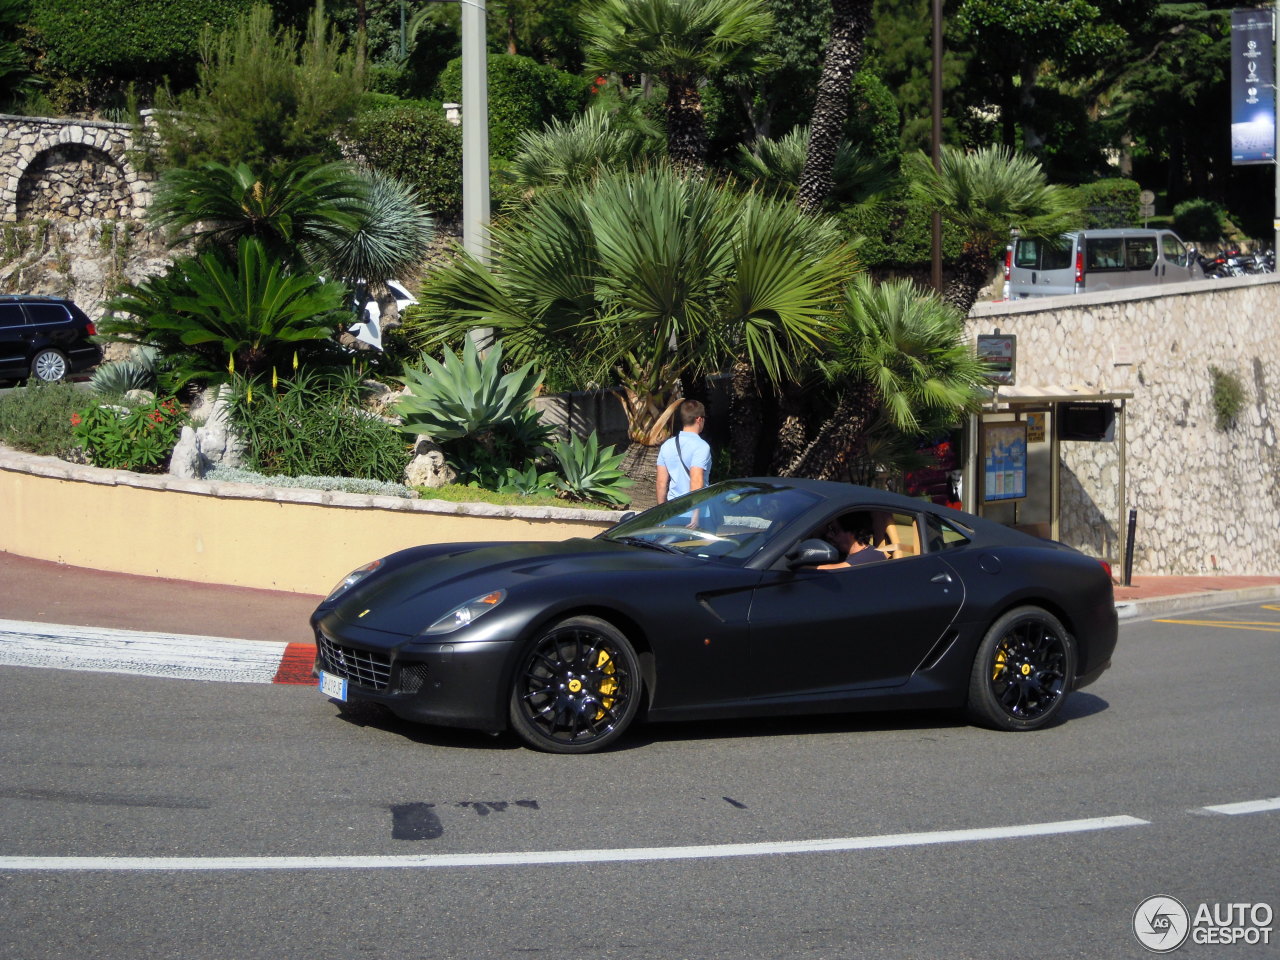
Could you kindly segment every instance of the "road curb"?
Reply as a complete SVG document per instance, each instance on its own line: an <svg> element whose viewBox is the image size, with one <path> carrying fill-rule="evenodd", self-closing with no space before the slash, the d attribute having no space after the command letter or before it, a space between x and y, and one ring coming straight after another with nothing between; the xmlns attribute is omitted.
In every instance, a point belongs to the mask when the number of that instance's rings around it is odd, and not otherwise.
<svg viewBox="0 0 1280 960"><path fill-rule="evenodd" d="M1122 621L1148 618L1193 611L1212 607L1280 598L1280 584L1269 584L1230 590L1212 590L1194 593L1120 601L1116 602L1117 617Z"/></svg>

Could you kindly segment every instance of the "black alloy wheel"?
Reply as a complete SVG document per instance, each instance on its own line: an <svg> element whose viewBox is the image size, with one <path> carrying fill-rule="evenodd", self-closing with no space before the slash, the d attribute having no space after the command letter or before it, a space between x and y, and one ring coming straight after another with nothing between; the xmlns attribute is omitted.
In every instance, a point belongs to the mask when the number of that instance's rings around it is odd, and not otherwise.
<svg viewBox="0 0 1280 960"><path fill-rule="evenodd" d="M512 686L509 709L512 728L529 747L553 753L585 753L604 748L623 734L639 710L642 684L638 659L626 637L610 623L593 616L576 616L555 624L530 645L518 663Z"/></svg>
<svg viewBox="0 0 1280 960"><path fill-rule="evenodd" d="M1073 639L1056 617L1041 608L1028 606L1014 609L1003 615L991 626L978 649L971 673L968 708L972 720L997 729L1016 731L1037 729L1049 723L1062 707L1074 680L1075 648Z"/></svg>

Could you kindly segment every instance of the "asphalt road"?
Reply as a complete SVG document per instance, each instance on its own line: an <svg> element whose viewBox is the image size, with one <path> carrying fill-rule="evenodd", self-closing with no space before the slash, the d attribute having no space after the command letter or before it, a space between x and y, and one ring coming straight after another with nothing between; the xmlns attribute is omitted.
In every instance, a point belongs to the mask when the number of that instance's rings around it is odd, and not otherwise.
<svg viewBox="0 0 1280 960"><path fill-rule="evenodd" d="M1280 911L1280 809L1225 814L1206 807L1279 797L1280 604L1250 604L1160 621L1125 623L1113 670L1067 705L1067 722L1035 734L1003 734L970 727L946 715L888 715L647 727L607 755L545 756L481 734L345 720L313 688L183 681L0 666L0 958L507 958L1110 958L1150 956L1131 932L1133 913L1145 897L1168 894L1188 905L1265 902ZM1185 943L1173 957L1280 958L1274 928L1270 945ZM1047 826L1037 837L937 832L1076 823L1077 833ZM728 846L832 839L851 841L830 849ZM91 870L70 870L69 856L106 858ZM491 853L488 863L446 858Z"/></svg>

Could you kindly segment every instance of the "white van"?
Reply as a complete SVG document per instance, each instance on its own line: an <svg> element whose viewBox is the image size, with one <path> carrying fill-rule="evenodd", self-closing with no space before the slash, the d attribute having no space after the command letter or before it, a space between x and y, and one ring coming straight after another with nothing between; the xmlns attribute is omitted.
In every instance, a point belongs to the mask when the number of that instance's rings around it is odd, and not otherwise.
<svg viewBox="0 0 1280 960"><path fill-rule="evenodd" d="M1203 277L1194 255L1174 233L1167 229L1087 229L1051 239L1014 237L1006 251L1005 275L1007 299L1071 294L1185 281Z"/></svg>

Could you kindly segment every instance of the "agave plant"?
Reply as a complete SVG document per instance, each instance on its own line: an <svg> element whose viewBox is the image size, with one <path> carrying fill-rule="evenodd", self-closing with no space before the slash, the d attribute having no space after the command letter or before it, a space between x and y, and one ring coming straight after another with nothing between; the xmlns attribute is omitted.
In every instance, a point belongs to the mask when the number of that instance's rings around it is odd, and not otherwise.
<svg viewBox="0 0 1280 960"><path fill-rule="evenodd" d="M410 391L395 404L405 432L429 436L438 442L486 434L499 424L524 424L528 418L526 411L541 382L531 362L510 373L502 374L502 349L495 344L482 359L472 339L466 338L461 358L445 347L442 362L423 354L424 370L407 366L402 381Z"/></svg>
<svg viewBox="0 0 1280 960"><path fill-rule="evenodd" d="M629 504L630 498L620 491L635 483L618 468L626 454L615 454L613 446L600 447L594 430L585 440L573 434L568 441L556 443L551 449L561 467L562 478L556 481L556 487L569 498L621 505Z"/></svg>
<svg viewBox="0 0 1280 960"><path fill-rule="evenodd" d="M157 362L161 352L154 346L141 345L133 348L127 358L100 365L93 374L90 381L90 389L95 393L105 396L119 396L134 390L155 390L157 385Z"/></svg>

